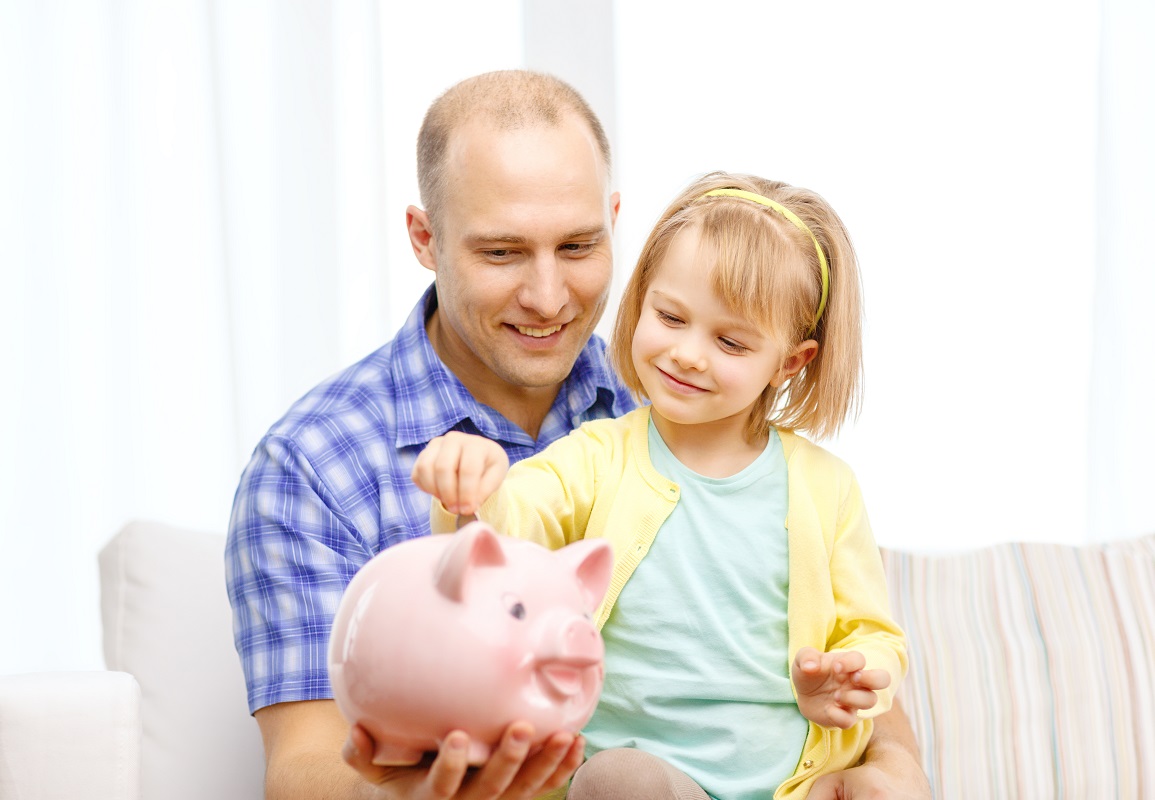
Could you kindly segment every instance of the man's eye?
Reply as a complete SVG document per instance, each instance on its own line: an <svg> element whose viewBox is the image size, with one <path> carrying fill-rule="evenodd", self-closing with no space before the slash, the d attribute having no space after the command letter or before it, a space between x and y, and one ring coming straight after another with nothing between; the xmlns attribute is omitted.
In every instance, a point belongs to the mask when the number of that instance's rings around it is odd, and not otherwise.
<svg viewBox="0 0 1155 800"><path fill-rule="evenodd" d="M503 249L497 249L495 250L491 250L485 251L486 255L493 258L504 258L508 257L511 251Z"/></svg>
<svg viewBox="0 0 1155 800"><path fill-rule="evenodd" d="M561 246L562 250L570 254L583 254L593 249L594 245L590 243L568 243Z"/></svg>

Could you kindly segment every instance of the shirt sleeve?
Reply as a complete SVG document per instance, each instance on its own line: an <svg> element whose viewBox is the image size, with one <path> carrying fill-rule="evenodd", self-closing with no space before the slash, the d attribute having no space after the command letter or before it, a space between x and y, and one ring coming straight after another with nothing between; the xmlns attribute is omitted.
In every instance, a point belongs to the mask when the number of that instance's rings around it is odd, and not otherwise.
<svg viewBox="0 0 1155 800"><path fill-rule="evenodd" d="M499 533L535 542L551 549L557 549L584 537L597 494L597 478L605 472L600 465L604 460L602 443L589 432L593 429L587 425L555 442L540 453L514 464L502 484L480 507L478 517L493 527ZM431 530L440 533L453 531L456 519L436 499L431 506Z"/></svg>
<svg viewBox="0 0 1155 800"><path fill-rule="evenodd" d="M306 456L289 438L270 435L261 442L242 476L234 502L225 552L226 581L233 612L234 637L246 680L250 712L278 702L332 698L326 661L329 633L342 593L356 571L372 557L372 548L356 530Z"/></svg>

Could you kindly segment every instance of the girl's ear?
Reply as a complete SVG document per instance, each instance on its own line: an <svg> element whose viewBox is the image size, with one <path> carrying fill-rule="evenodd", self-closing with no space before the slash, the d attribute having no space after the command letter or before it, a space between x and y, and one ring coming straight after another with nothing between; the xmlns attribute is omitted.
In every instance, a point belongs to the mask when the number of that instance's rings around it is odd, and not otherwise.
<svg viewBox="0 0 1155 800"><path fill-rule="evenodd" d="M794 347L786 357L778 371L771 380L771 386L778 388L814 359L818 351L818 343L812 339L807 339Z"/></svg>

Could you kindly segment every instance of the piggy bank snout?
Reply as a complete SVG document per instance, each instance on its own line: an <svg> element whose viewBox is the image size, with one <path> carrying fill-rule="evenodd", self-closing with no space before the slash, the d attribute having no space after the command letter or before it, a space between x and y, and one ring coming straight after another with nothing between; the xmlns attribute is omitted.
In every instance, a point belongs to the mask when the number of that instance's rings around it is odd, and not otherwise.
<svg viewBox="0 0 1155 800"><path fill-rule="evenodd" d="M577 667L600 664L604 656L604 645L600 634L592 622L585 617L572 617L549 620L542 626L549 631L537 652L538 662L555 661Z"/></svg>
<svg viewBox="0 0 1155 800"><path fill-rule="evenodd" d="M582 617L568 621L556 629L551 646L543 648L538 654L537 666L547 686L556 694L566 698L587 694L601 679L601 667L604 655L604 645L599 633L592 623Z"/></svg>

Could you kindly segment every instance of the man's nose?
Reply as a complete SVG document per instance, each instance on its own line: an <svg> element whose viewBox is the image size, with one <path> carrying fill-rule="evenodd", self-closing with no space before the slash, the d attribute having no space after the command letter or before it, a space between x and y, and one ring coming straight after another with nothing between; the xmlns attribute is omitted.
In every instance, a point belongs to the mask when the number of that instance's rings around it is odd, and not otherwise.
<svg viewBox="0 0 1155 800"><path fill-rule="evenodd" d="M569 291L564 270L554 254L534 258L528 265L519 295L519 300L523 307L531 310L544 320L550 320L559 315L569 300Z"/></svg>

